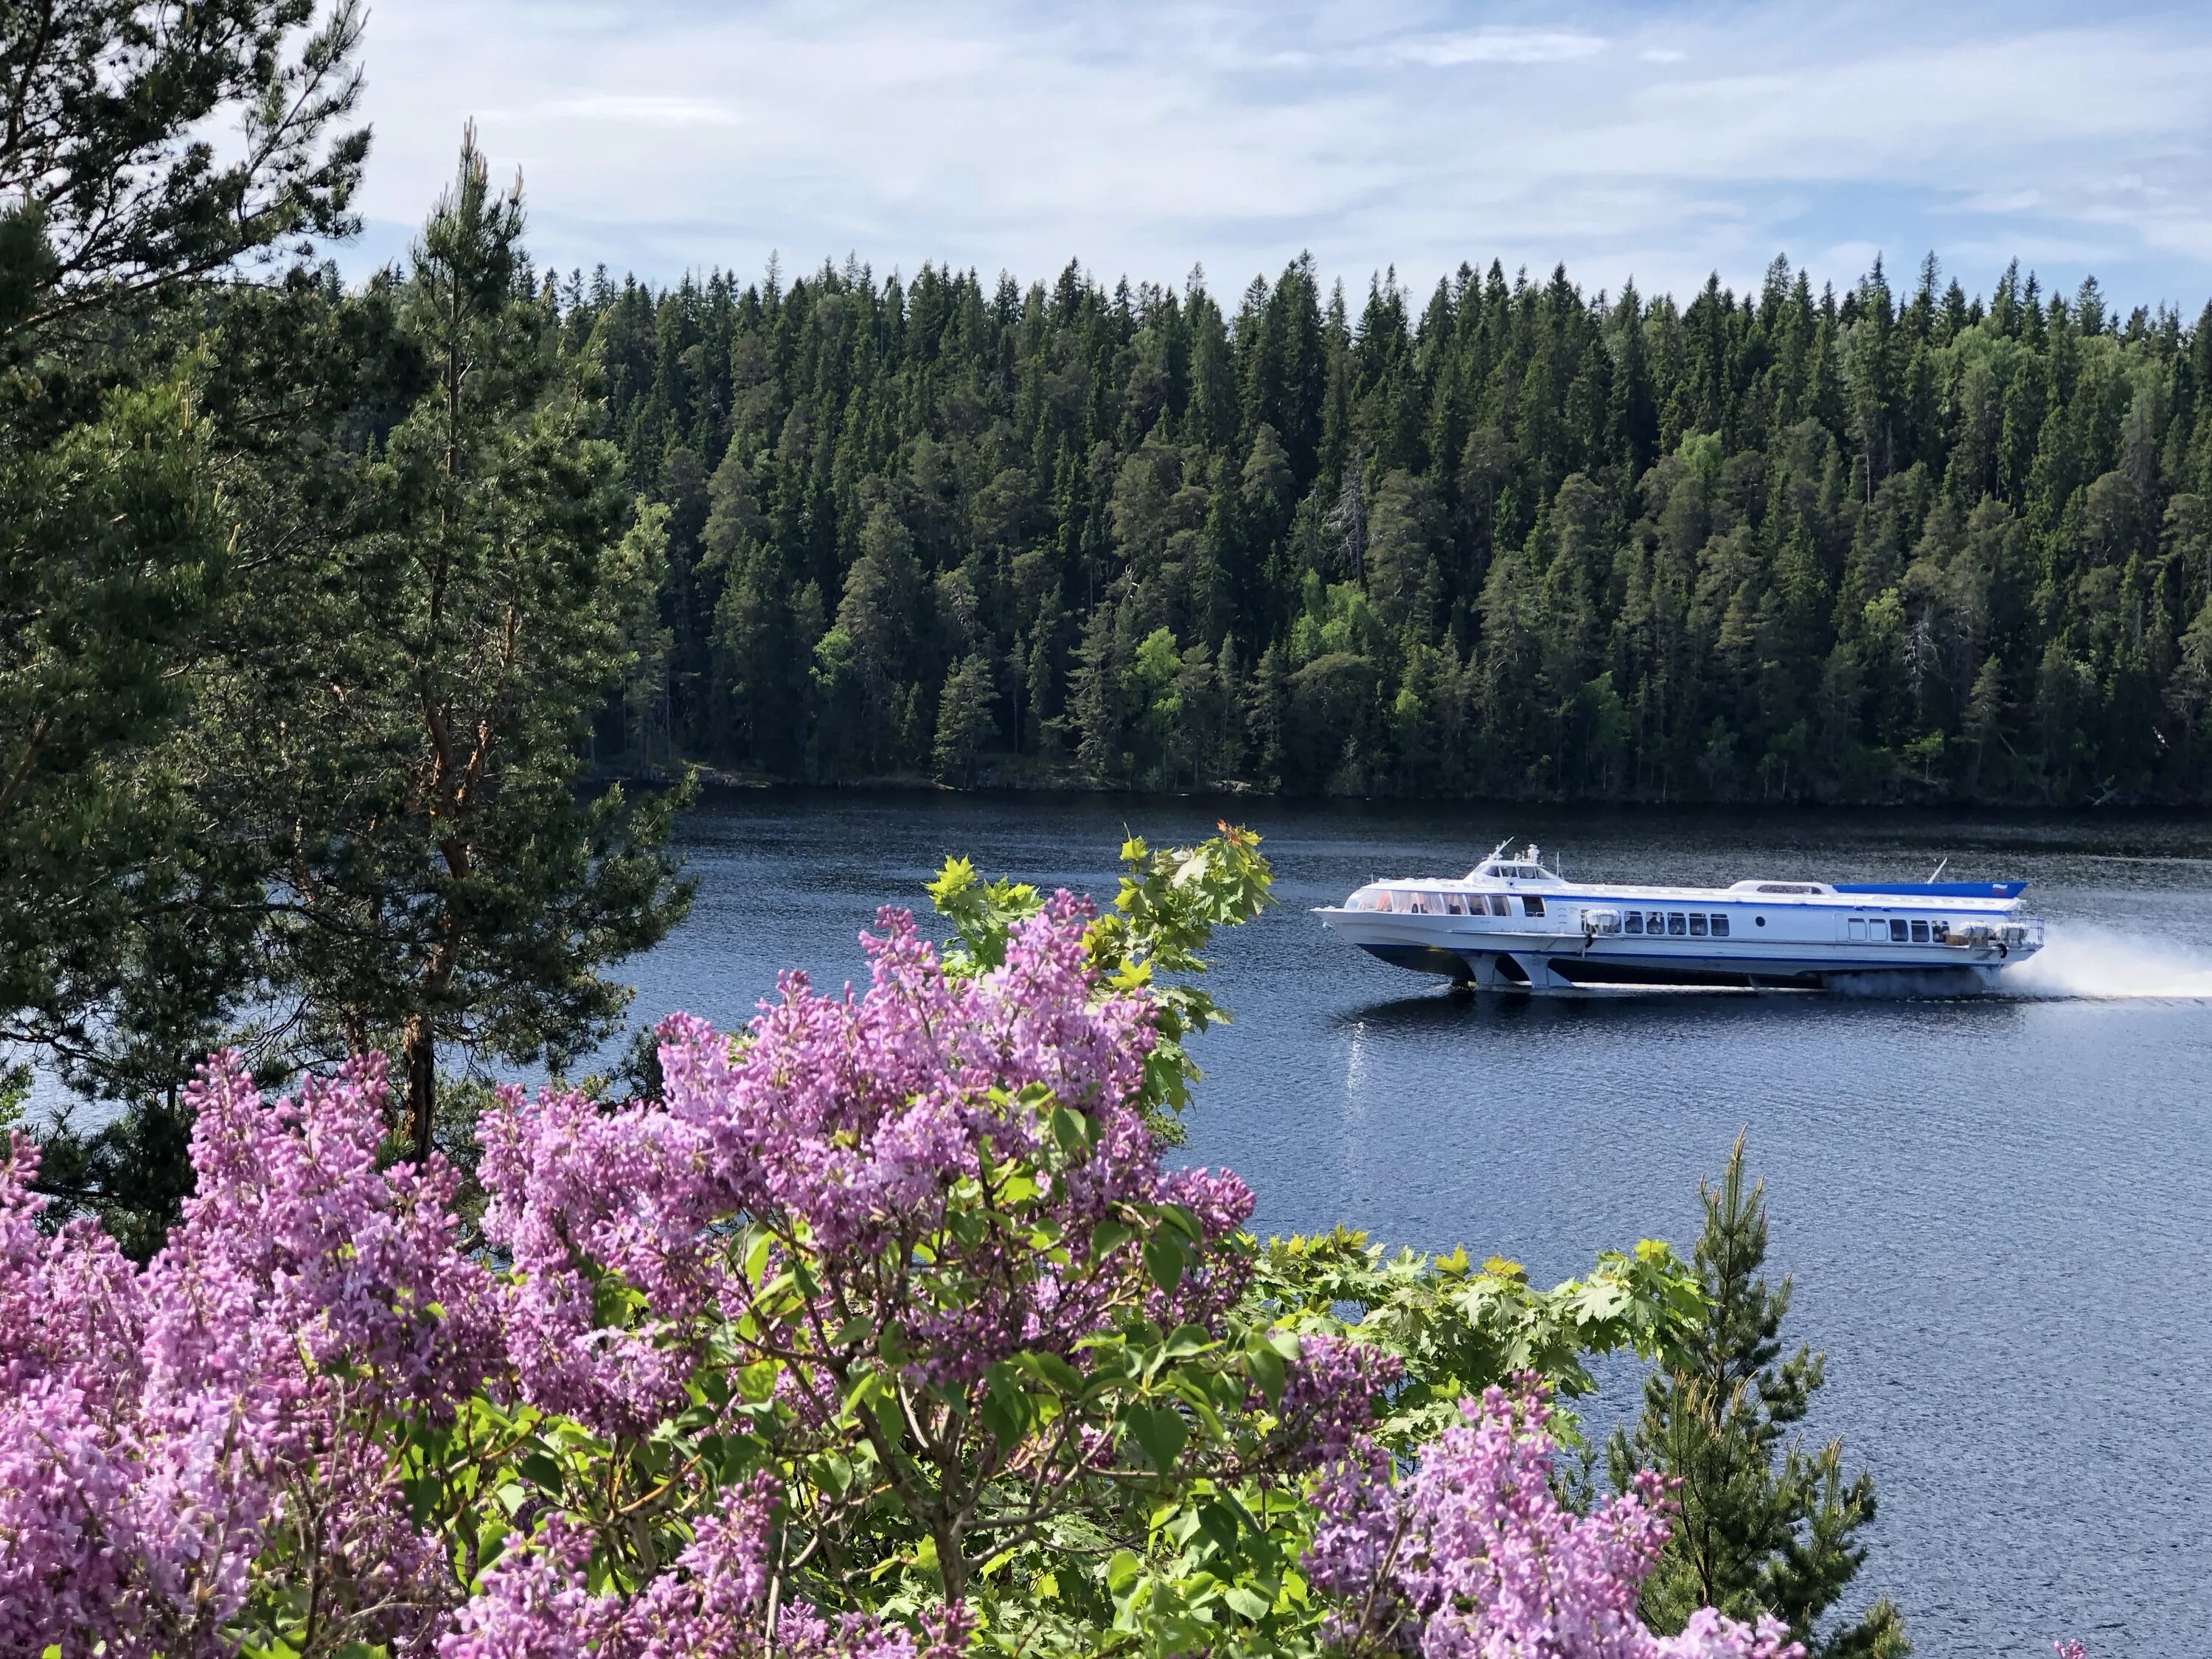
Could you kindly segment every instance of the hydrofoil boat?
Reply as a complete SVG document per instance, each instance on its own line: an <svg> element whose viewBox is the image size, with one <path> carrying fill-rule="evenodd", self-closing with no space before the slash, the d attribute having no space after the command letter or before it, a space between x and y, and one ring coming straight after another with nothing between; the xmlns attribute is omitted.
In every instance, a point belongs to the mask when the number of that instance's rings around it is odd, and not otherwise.
<svg viewBox="0 0 2212 1659"><path fill-rule="evenodd" d="M1384 962L1477 988L1529 994L1601 987L1717 987L1836 989L1905 974L1925 989L1984 990L2043 945L2043 922L2021 910L2025 881L1857 884L1750 878L1722 889L1568 881L1545 863L1534 844L1516 857L1501 846L1462 878L1402 878L1370 881L1339 904L1316 908L1325 926Z"/></svg>

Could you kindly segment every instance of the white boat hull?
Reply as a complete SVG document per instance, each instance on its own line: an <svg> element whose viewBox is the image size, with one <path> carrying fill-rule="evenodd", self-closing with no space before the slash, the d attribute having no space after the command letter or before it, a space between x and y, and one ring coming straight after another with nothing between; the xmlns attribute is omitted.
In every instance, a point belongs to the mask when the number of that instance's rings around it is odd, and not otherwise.
<svg viewBox="0 0 2212 1659"><path fill-rule="evenodd" d="M1348 942L1392 964L1484 990L1552 994L1607 987L1668 986L1821 989L1876 984L1904 975L1918 990L1984 990L2041 946L2041 923L2018 915L2019 884L1833 887L1822 884L1741 884L1721 890L1568 884L1548 873L1528 882L1492 876L1488 865L1463 881L1406 879L1371 884L1343 904L1318 910L1324 923Z"/></svg>

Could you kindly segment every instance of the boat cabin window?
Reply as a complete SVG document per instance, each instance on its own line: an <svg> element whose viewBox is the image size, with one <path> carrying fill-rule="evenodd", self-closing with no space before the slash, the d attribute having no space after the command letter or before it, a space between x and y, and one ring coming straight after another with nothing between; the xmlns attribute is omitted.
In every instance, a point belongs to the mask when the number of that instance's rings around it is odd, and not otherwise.
<svg viewBox="0 0 2212 1659"><path fill-rule="evenodd" d="M1668 933L1670 936L1678 937L1686 935L1687 929L1687 920L1685 913L1670 913L1668 916Z"/></svg>
<svg viewBox="0 0 2212 1659"><path fill-rule="evenodd" d="M1665 918L1663 913L1651 912L1647 915L1646 927L1649 934L1656 936L1665 933Z"/></svg>
<svg viewBox="0 0 2212 1659"><path fill-rule="evenodd" d="M1461 896L1457 892L1446 895L1446 908L1449 915L1457 915L1464 914L1465 908Z"/></svg>
<svg viewBox="0 0 2212 1659"><path fill-rule="evenodd" d="M1914 920L1911 924L1912 943L1929 943L1929 923L1924 920Z"/></svg>
<svg viewBox="0 0 2212 1659"><path fill-rule="evenodd" d="M1949 935L1949 925L1947 920L1939 918L1930 921L1929 925L1931 942L1937 944L1948 944Z"/></svg>
<svg viewBox="0 0 2212 1659"><path fill-rule="evenodd" d="M1644 933L1644 921L1643 913L1630 911L1625 916L1625 930L1627 934L1640 935Z"/></svg>
<svg viewBox="0 0 2212 1659"><path fill-rule="evenodd" d="M1512 914L1510 898L1504 894L1492 894L1489 900L1491 914L1495 916L1508 917Z"/></svg>
<svg viewBox="0 0 2212 1659"><path fill-rule="evenodd" d="M1759 884L1756 890L1765 894L1816 895L1823 890L1819 885L1804 884L1775 883Z"/></svg>
<svg viewBox="0 0 2212 1659"><path fill-rule="evenodd" d="M1908 942L1907 923L1902 919L1892 919L1888 924L1890 942L1901 943Z"/></svg>
<svg viewBox="0 0 2212 1659"><path fill-rule="evenodd" d="M1540 917L1546 914L1544 900L1537 895L1530 894L1523 896L1523 914L1528 916Z"/></svg>
<svg viewBox="0 0 2212 1659"><path fill-rule="evenodd" d="M1716 938L1726 938L1729 936L1729 918L1724 914L1714 914L1710 918L1711 935Z"/></svg>
<svg viewBox="0 0 2212 1659"><path fill-rule="evenodd" d="M1705 937L1707 933L1707 917L1702 914L1692 914L1687 918L1688 935L1693 937Z"/></svg>

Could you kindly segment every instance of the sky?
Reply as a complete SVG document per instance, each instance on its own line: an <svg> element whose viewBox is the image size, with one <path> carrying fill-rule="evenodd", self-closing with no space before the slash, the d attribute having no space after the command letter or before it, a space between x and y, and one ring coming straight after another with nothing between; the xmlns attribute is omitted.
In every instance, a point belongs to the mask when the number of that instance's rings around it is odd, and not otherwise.
<svg viewBox="0 0 2212 1659"><path fill-rule="evenodd" d="M1074 258L1101 279L1182 284L1197 266L1227 295L1305 252L1356 295L1389 268L1419 295L1464 261L1547 274L1560 262L1583 289L1690 292L1712 274L1741 290L1778 254L1843 287L1880 254L1901 285L1929 252L1972 292L1985 292L2010 258L2067 291L2092 272L2120 306L2175 304L2193 321L2212 287L2212 9L1957 4L1521 5L1225 0L1065 4L1054 0L814 0L795 4L667 0L371 0L363 111L374 132L362 235L341 258L356 272L398 256L451 173L463 122L472 118L497 172L521 169L538 263L633 272L658 284L718 267L754 278L777 256L786 275L854 255L880 276L934 264L1046 281Z"/></svg>

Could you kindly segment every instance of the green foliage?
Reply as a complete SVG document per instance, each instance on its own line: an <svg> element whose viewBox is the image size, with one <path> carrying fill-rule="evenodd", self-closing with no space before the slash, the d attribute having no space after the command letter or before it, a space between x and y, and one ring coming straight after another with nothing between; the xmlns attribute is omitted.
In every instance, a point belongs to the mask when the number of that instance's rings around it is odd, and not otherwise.
<svg viewBox="0 0 2212 1659"><path fill-rule="evenodd" d="M232 555L207 462L208 429L184 383L108 392L94 420L68 428L51 445L0 455L0 854L15 902L0 951L0 1035L41 1048L89 1090L112 1093L149 1068L156 1076L212 1036L242 941L229 908L253 896L234 852L209 833L182 787L179 740L195 693L201 641L228 586Z"/></svg>
<svg viewBox="0 0 2212 1659"><path fill-rule="evenodd" d="M1717 1188L1699 1183L1706 1218L1696 1250L1697 1283L1705 1311L1674 1355L1646 1381L1644 1415L1633 1431L1617 1431L1607 1450L1614 1486L1623 1488L1638 1466L1655 1468L1679 1480L1680 1523L1643 1592L1643 1615L1656 1630L1678 1631L1693 1609L1709 1605L1745 1620L1764 1612L1783 1620L1819 1659L1893 1659L1909 1650L1901 1613L1885 1597L1853 1620L1827 1619L1866 1556L1858 1534L1875 1516L1872 1477L1844 1475L1839 1438L1808 1450L1784 1432L1803 1419L1824 1379L1823 1356L1804 1346L1784 1359L1779 1331L1790 1305L1790 1281L1771 1289L1761 1275L1768 1231L1762 1182L1744 1189L1742 1137L1737 1139Z"/></svg>
<svg viewBox="0 0 2212 1659"><path fill-rule="evenodd" d="M993 698L989 664L981 656L970 656L959 661L946 678L940 698L933 758L936 775L942 782L966 784L975 781L984 748L994 733Z"/></svg>
<svg viewBox="0 0 2212 1659"><path fill-rule="evenodd" d="M1458 1418L1458 1401L1526 1371L1541 1375L1568 1401L1595 1388L1583 1358L1626 1349L1648 1358L1674 1357L1699 1327L1706 1311L1697 1279L1662 1242L1641 1241L1632 1253L1604 1252L1589 1274L1543 1291L1532 1286L1522 1265L1497 1257L1474 1267L1463 1249L1431 1258L1402 1248L1394 1255L1360 1232L1340 1228L1327 1234L1271 1240L1259 1258L1252 1298L1272 1313L1277 1329L1346 1335L1396 1354L1405 1367L1406 1385L1394 1395L1379 1436L1385 1445L1402 1456Z"/></svg>
<svg viewBox="0 0 2212 1659"><path fill-rule="evenodd" d="M635 684L665 653L657 612L671 510L623 489L587 360L560 351L557 310L537 289L522 250L520 190L495 191L471 142L404 280L385 276L355 295L313 273L219 290L184 288L140 329L141 352L171 377L108 394L93 419L0 465L16 536L0 586L15 650L0 665L0 830L10 877L57 900L10 931L0 964L0 1034L33 1044L70 1084L125 1109L96 1133L56 1128L48 1186L150 1249L189 1188L176 1091L202 1054L238 1041L267 1074L377 1046L403 1055L410 1154L441 1139L441 1050L563 1066L617 1027L630 992L600 969L661 938L688 903L666 843L691 787L591 788L587 760L602 708L652 703Z"/></svg>
<svg viewBox="0 0 2212 1659"><path fill-rule="evenodd" d="M345 233L368 134L341 130L356 96L360 9L341 3L322 15L296 0L88 0L10 12L0 32L0 79L9 89L0 157L0 871L10 906L0 938L0 1040L24 1045L79 1092L173 1114L175 1085L255 992L253 931L265 873L197 789L201 719L226 619L264 549L242 545L222 483L228 434L209 405L225 370L188 321L249 262L306 250L299 237ZM174 1136L153 1120L70 1143L81 1171L146 1170L154 1210L173 1209L174 1194L148 1160Z"/></svg>
<svg viewBox="0 0 2212 1659"><path fill-rule="evenodd" d="M1216 836L1192 848L1153 851L1141 837L1130 837L1120 850L1125 869L1112 909L1095 919L1089 930L1090 962L1110 994L1148 995L1155 1004L1157 1043L1147 1061L1142 1106L1156 1133L1180 1143L1179 1115L1188 1104L1190 1085L1202 1075L1185 1046L1189 1039L1230 1018L1194 981L1206 971L1201 951L1216 927L1242 926L1270 905L1273 878L1254 832L1224 823ZM945 952L948 967L959 973L981 972L1003 962L1008 927L1040 909L1044 900L1033 886L1003 879L985 884L965 858L950 858L927 890L936 909L953 925L956 938Z"/></svg>
<svg viewBox="0 0 2212 1659"><path fill-rule="evenodd" d="M363 307L370 352L399 362L367 386L401 393L384 439L342 466L343 509L315 525L300 557L264 580L265 633L226 683L225 759L245 793L247 833L283 879L284 902L266 921L275 995L296 1009L297 1043L310 1052L389 1047L404 1056L410 1149L419 1157L434 1140L441 1047L562 1065L615 1028L629 992L594 970L660 938L686 906L665 849L670 818L687 792L579 792L593 712L635 671L665 534L666 508L633 509L616 477L614 452L597 437L586 366L556 357L554 313L533 291L522 252L520 188L497 191L469 137L453 185L426 224L408 280ZM303 652L316 658L312 680L295 667Z"/></svg>
<svg viewBox="0 0 2212 1659"><path fill-rule="evenodd" d="M948 676L978 658L990 665L991 777L1152 787L1622 799L2207 799L2212 696L2190 629L2212 599L2212 335L2168 312L2113 312L2094 292L2059 300L2008 270L1985 303L1927 268L1917 289L1896 289L1880 266L1837 293L1778 263L1757 290L1594 301L1570 283L1462 268L1419 306L1387 280L1355 309L1299 262L1225 304L1202 286L1097 288L1071 270L1027 289L934 269L884 283L854 264L749 286L722 274L665 290L571 278L564 326L608 365L611 416L634 487L669 500L670 735L684 750L777 776L831 779L929 771ZM684 516L707 477L722 506Z"/></svg>
<svg viewBox="0 0 2212 1659"><path fill-rule="evenodd" d="M1662 1243L1601 1255L1589 1275L1540 1291L1515 1263L1389 1255L1355 1232L1257 1243L1247 1234L1208 1247L1194 1217L1174 1203L1123 1203L1084 1235L1065 1233L1050 1197L1092 1151L1100 1127L1033 1086L1000 1106L1038 1117L1037 1158L986 1160L922 1238L894 1243L874 1279L839 1289L808 1237L746 1220L720 1242L757 1297L692 1376L690 1408L642 1437L605 1438L563 1417L477 1401L450 1427L393 1421L381 1430L404 1470L417 1520L447 1540L459 1584L471 1584L550 1503L591 1534L592 1588L638 1589L682 1549L725 1486L765 1471L781 1491L779 1568L785 1590L827 1610L909 1618L949 1595L965 1596L987 1652L1170 1657L1202 1648L1259 1654L1316 1654L1322 1609L1298 1571L1314 1524L1307 1469L1277 1437L1287 1368L1315 1337L1344 1338L1395 1356L1405 1368L1377 1432L1404 1457L1456 1415L1457 1400L1534 1371L1570 1397L1589 1389L1589 1357L1624 1348L1671 1361L1704 1316L1694 1275ZM945 1315L991 1291L963 1265L979 1253L1010 1249L1079 1278L1091 1262L1138 1243L1148 1277L1123 1291L1127 1304L1066 1357L1039 1348L1013 1354L975 1382L916 1386L898 1325L877 1323L872 1309L925 1304ZM1269 875L1252 835L1227 828L1201 846L1156 854L1133 838L1117 908L1091 924L1092 954L1122 988L1159 998L1176 988L1158 975L1197 974L1211 930L1248 921L1265 903ZM956 933L945 958L967 975L1003 961L1009 928L1042 903L1030 884L979 881L967 860L950 859L929 891ZM1146 1317L1143 1297L1234 1261L1250 1269L1249 1289L1218 1327L1163 1328ZM599 1282L599 1323L640 1331L654 1317L644 1298L610 1275ZM827 1419L809 1419L786 1364L836 1380ZM1186 1033L1225 1017L1204 1002L1182 1004ZM801 1351L763 1358L760 1333L781 1329ZM278 1641L296 1608L270 1607L264 1637ZM848 1292L859 1299L799 1321L793 1316Z"/></svg>

